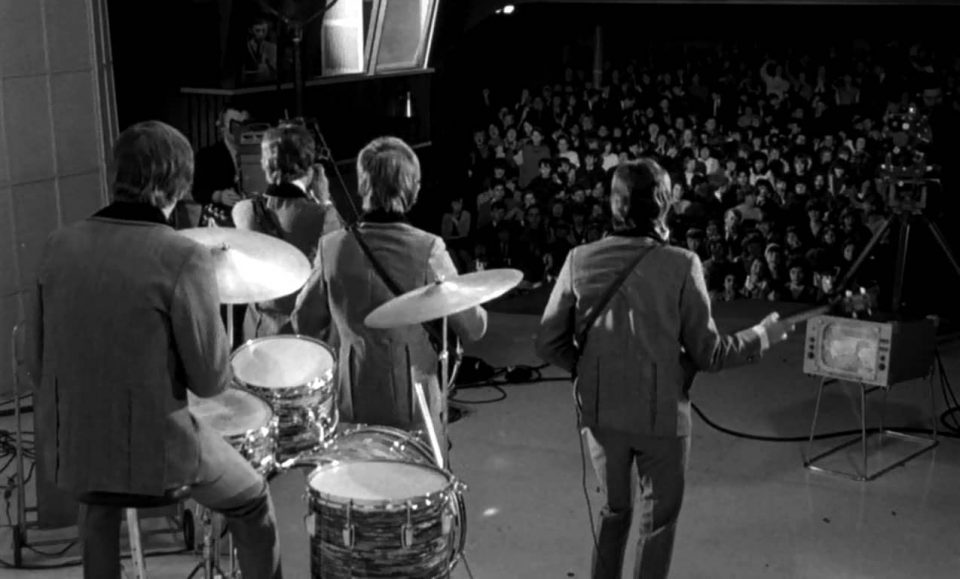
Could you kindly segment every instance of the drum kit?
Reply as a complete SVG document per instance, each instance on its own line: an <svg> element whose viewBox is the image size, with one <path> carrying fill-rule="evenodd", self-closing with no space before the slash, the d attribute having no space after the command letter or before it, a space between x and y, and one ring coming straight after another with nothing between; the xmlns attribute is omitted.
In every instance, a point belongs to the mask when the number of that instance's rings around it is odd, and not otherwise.
<svg viewBox="0 0 960 579"><path fill-rule="evenodd" d="M196 418L224 437L251 465L268 479L292 468L308 467L305 526L310 539L312 578L395 577L447 578L462 556L466 540L465 486L444 465L444 456L419 383L413 384L424 422L424 431L408 432L385 426L339 423L335 355L332 349L319 340L299 335L280 335L249 340L236 349L230 357L235 385L215 397L203 399L190 395L189 406ZM299 290L309 278L310 265L305 256L291 244L264 234L244 230L201 227L179 232L209 248L213 254L221 302L228 306L277 299ZM501 296L521 282L522 272L510 269L496 269L447 278L396 297L371 312L364 321L368 327L387 329L441 320L445 336L448 318ZM221 533L214 528L223 523L208 510L196 505L190 520L200 519L204 528L202 556L191 577L201 571L206 579L240 576L231 539L229 573L219 568ZM446 432L446 402L452 380L447 362L450 354L445 348L440 352L442 396L442 432ZM233 311L227 311L227 332L233 338Z"/></svg>

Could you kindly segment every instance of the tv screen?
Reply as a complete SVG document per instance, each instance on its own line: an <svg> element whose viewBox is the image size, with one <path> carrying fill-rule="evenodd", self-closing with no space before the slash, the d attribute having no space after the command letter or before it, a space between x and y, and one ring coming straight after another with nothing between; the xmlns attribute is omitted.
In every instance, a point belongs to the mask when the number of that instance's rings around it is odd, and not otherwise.
<svg viewBox="0 0 960 579"><path fill-rule="evenodd" d="M826 370L870 381L876 380L877 375L878 346L881 328L877 325L855 324L839 322L831 322L824 326L820 342L820 365Z"/></svg>

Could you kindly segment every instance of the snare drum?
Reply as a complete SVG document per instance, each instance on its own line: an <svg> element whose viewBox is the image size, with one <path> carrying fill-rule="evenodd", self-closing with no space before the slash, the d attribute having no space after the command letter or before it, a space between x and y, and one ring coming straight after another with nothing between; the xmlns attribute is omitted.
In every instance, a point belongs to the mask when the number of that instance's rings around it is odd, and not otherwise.
<svg viewBox="0 0 960 579"><path fill-rule="evenodd" d="M308 337L292 335L280 335L250 340L236 350L230 358L235 377L245 389L267 400L277 414L279 425L277 442L278 458L283 460L304 451L316 449L335 430L338 419L335 391L335 361L331 349L322 342Z"/></svg>
<svg viewBox="0 0 960 579"><path fill-rule="evenodd" d="M402 577L432 579L449 577L464 550L466 534L466 518L462 492L464 488L452 475L433 466L391 461L355 461L321 466L308 477L309 514L308 531L311 536L311 576L315 579Z"/></svg>
<svg viewBox="0 0 960 579"><path fill-rule="evenodd" d="M216 396L209 398L200 398L188 392L188 404L192 414L219 434L246 458L257 471L266 476L276 469L276 442L277 420L268 403L252 394L233 388L229 388Z"/></svg>

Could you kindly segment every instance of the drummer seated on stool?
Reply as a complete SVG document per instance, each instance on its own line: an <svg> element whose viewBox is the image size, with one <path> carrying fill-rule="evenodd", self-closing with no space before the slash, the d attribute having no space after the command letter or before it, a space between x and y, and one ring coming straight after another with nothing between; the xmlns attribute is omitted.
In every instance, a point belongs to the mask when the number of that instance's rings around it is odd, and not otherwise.
<svg viewBox="0 0 960 579"><path fill-rule="evenodd" d="M281 578L278 537L273 506L265 480L224 438L194 418L188 407L187 391L206 398L222 393L232 379L227 338L218 315L219 298L215 266L210 250L175 231L167 222L176 203L190 188L193 177L193 154L186 138L172 127L158 122L145 122L130 127L119 136L113 154L112 183L113 203L90 218L60 229L49 238L38 270L37 293L28 310L28 364L36 385L35 402L38 448L38 473L88 505L79 529L83 542L84 578L117 579L121 574L119 532L122 507L149 503L149 497L178 498L171 490L186 487L197 502L225 515L238 549L240 568L245 578Z"/></svg>
<svg viewBox="0 0 960 579"><path fill-rule="evenodd" d="M263 195L238 202L232 210L233 221L238 229L247 229L270 235L287 242L299 249L312 262L321 236L342 227L339 215L329 199L328 183L321 165L315 164L316 150L314 139L305 127L287 124L268 130L263 138L261 163L269 185ZM291 332L290 319L296 299L296 293L279 299L249 305L243 327L245 340Z"/></svg>
<svg viewBox="0 0 960 579"><path fill-rule="evenodd" d="M329 342L337 339L339 409L342 421L390 426L412 431L422 429L424 422L411 387L410 369L415 380L423 385L442 448L446 448L445 433L440 431L441 389L438 377L438 357L422 324L386 329L372 329L365 326L364 320L374 309L395 297L379 276L351 231L340 230L320 238L311 276L298 297L293 319L294 331ZM365 213L357 229L386 273L401 290L406 292L458 274L441 238L412 226L407 222L406 215L416 202L420 185L420 165L416 154L404 141L393 137L382 137L370 142L360 153L357 161L358 187ZM486 331L487 317L483 308L475 307L450 317L450 327L464 340L479 340Z"/></svg>

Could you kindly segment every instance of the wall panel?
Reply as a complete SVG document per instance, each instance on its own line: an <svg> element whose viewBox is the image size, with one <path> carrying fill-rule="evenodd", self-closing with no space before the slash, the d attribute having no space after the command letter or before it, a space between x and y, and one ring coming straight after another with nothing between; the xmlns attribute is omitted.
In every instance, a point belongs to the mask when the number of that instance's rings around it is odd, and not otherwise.
<svg viewBox="0 0 960 579"><path fill-rule="evenodd" d="M87 216L106 203L105 152L116 131L113 102L110 55L102 53L109 48L105 0L0 0L0 298L6 299L0 314L0 347L22 314L23 291L33 288L33 278L46 238L59 226ZM0 401L12 394L12 377L8 364L0 367ZM8 349L2 349L0 358L8 359Z"/></svg>
<svg viewBox="0 0 960 579"><path fill-rule="evenodd" d="M51 77L51 85L54 141L55 145L57 174L62 175L70 175L88 172L100 166L101 158L99 148L91 145L92 135L97 135L95 81L89 71L82 71L59 74Z"/></svg>
<svg viewBox="0 0 960 579"><path fill-rule="evenodd" d="M53 179L55 175L53 148L54 144L50 116L50 96L47 76L43 74L39 75L8 77L3 80L2 101L6 130L6 148L9 159L10 180L13 184Z"/></svg>

